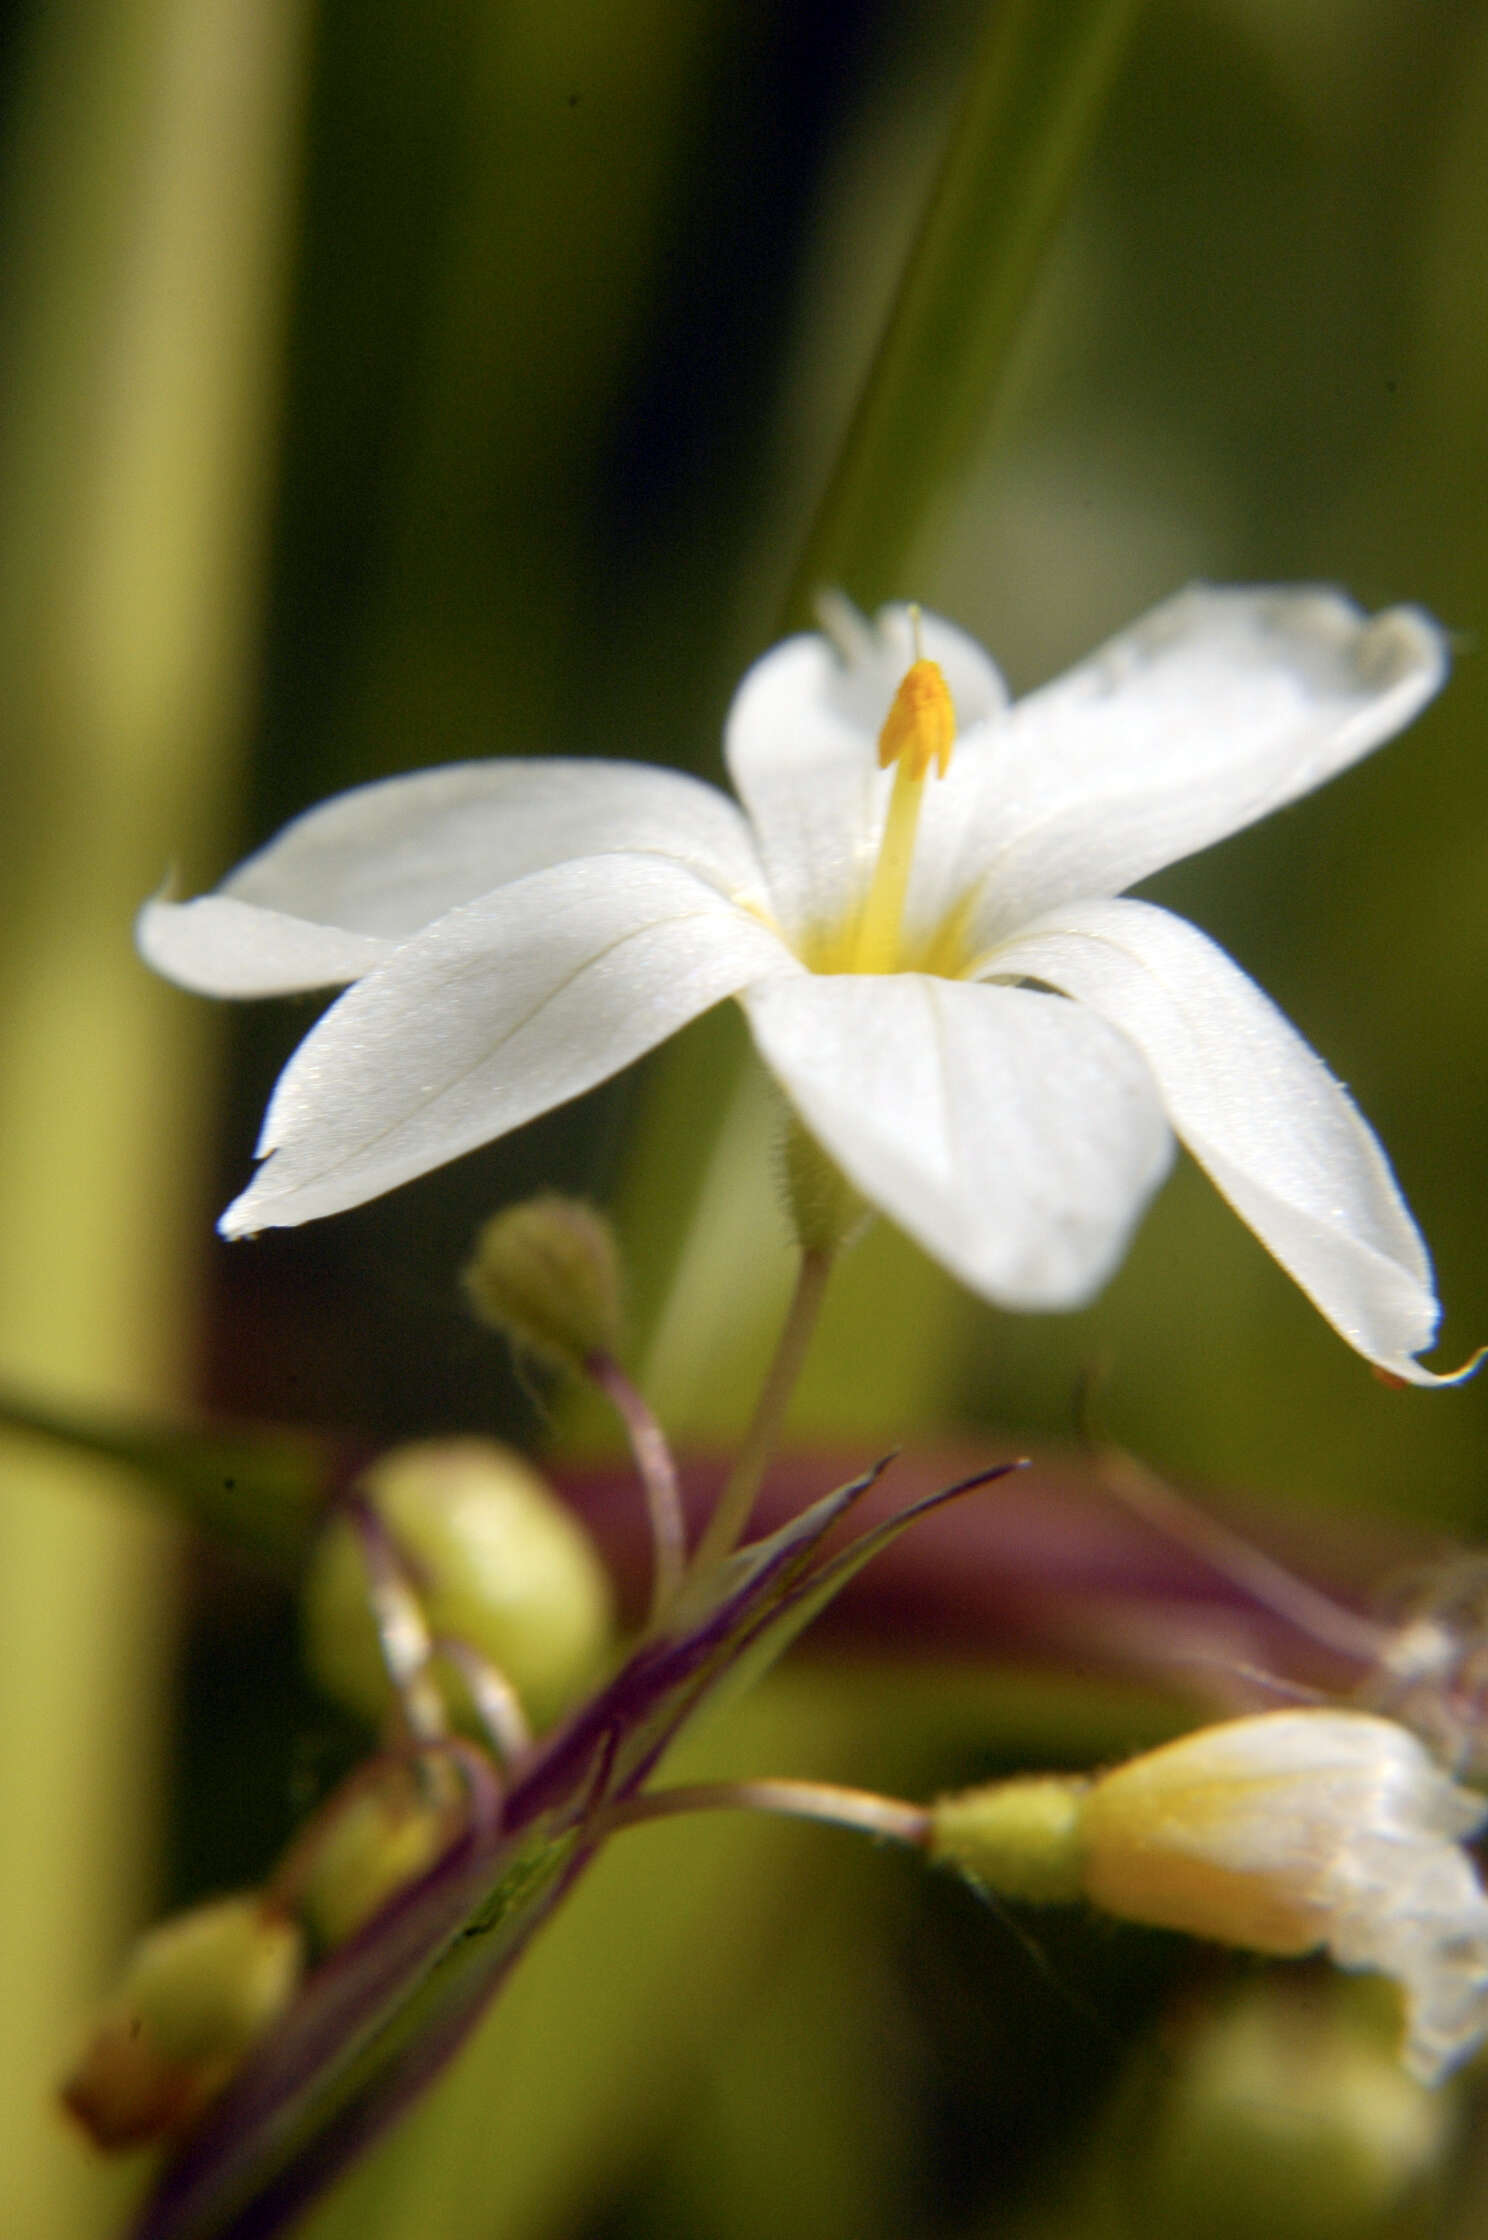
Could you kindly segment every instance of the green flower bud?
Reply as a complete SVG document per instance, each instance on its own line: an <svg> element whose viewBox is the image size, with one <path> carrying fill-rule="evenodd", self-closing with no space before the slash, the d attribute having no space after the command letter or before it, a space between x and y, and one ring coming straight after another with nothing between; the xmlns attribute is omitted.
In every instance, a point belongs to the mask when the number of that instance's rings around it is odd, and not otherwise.
<svg viewBox="0 0 1488 2240"><path fill-rule="evenodd" d="M323 1828L317 1827L313 1852L298 1897L304 1920L322 1948L335 1948L359 1930L394 1894L430 1869L461 1830L465 1815L464 1788L446 1767L437 1770L425 1764L384 1761L373 1768L330 1814Z"/></svg>
<svg viewBox="0 0 1488 2240"><path fill-rule="evenodd" d="M507 1336L518 1349L554 1366L582 1370L595 1355L615 1356L620 1350L620 1262L613 1230L607 1219L592 1206L556 1193L544 1193L499 1212L478 1231L474 1255L461 1276L467 1299L480 1318Z"/></svg>
<svg viewBox="0 0 1488 2240"><path fill-rule="evenodd" d="M189 2127L230 2078L251 2046L283 2014L297 1987L303 1964L303 1938L295 1923L265 1910L259 1897L248 1893L204 1905L150 1930L134 1949L120 1986L99 2016L81 2059L61 2090L63 2101L100 2147L114 2151L179 2133Z"/></svg>
<svg viewBox="0 0 1488 2240"><path fill-rule="evenodd" d="M855 1241L871 1217L871 1210L850 1181L793 1113L789 1115L781 1151L781 1172L789 1215L802 1251L832 1251Z"/></svg>
<svg viewBox="0 0 1488 2240"><path fill-rule="evenodd" d="M366 1474L361 1484L408 1563L431 1634L462 1639L507 1678L535 1728L550 1724L589 1684L611 1645L614 1605L609 1578L585 1529L538 1473L517 1454L492 1442L469 1438L417 1444L391 1451ZM385 1717L393 1702L378 1634L368 1604L366 1571L357 1535L338 1517L327 1527L311 1560L303 1593L306 1652L310 1670L329 1694L374 1723ZM468 1728L477 1724L467 1689L457 1674L435 1664L449 1714Z"/></svg>

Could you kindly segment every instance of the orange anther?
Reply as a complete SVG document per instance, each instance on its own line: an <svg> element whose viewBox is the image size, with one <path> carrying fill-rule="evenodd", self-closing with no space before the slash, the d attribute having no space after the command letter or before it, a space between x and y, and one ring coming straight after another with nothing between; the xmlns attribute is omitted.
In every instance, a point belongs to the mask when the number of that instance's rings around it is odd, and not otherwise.
<svg viewBox="0 0 1488 2240"><path fill-rule="evenodd" d="M921 781L933 762L943 778L949 767L956 726L953 701L942 670L936 661L921 657L914 662L900 682L878 738L878 761L881 769L900 762L909 778Z"/></svg>

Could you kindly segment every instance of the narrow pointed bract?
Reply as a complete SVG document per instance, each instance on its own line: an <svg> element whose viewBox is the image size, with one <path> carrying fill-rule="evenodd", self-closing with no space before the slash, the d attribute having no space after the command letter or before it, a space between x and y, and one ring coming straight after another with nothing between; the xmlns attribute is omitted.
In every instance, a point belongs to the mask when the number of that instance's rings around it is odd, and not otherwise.
<svg viewBox="0 0 1488 2240"><path fill-rule="evenodd" d="M677 773L607 762L499 762L431 772L360 789L302 817L205 899L147 904L139 937L146 957L185 986L232 996L350 982L286 1067L264 1122L258 1176L222 1219L229 1236L306 1220L359 1204L588 1090L729 995L742 1001L761 1055L809 1130L850 1183L983 1297L1015 1310L1078 1307L1109 1277L1179 1138L1334 1327L1373 1364L1418 1385L1443 1381L1414 1358L1433 1343L1438 1317L1429 1259L1380 1146L1342 1087L1241 971L1194 929L1153 906L1114 899L1135 882L1315 788L1406 725L1445 680L1445 635L1417 609L1368 617L1335 591L1198 588L1181 593L1070 673L1012 707L989 658L948 622L891 607L871 627L833 608L833 637L798 636L763 657L742 681L726 725L726 757L741 803ZM878 767L884 726L915 734L915 775Z"/></svg>

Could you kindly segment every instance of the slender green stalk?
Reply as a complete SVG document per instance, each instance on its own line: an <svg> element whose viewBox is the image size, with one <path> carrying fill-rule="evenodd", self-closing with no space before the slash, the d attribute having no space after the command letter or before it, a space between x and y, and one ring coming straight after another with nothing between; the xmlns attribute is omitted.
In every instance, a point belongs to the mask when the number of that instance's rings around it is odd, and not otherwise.
<svg viewBox="0 0 1488 2240"><path fill-rule="evenodd" d="M1012 353L1022 315L1102 109L1141 0L1002 0L990 8L962 109L867 380L792 585L786 620L791 628L810 621L816 594L838 583L869 607L905 588L898 578L910 545L935 501L983 432Z"/></svg>
<svg viewBox="0 0 1488 2240"><path fill-rule="evenodd" d="M627 1798L614 1808L608 1824L616 1828L697 1811L718 1809L759 1811L841 1827L923 1850L928 1843L932 1819L928 1808L854 1788L800 1780L767 1778L741 1781L679 1785Z"/></svg>
<svg viewBox="0 0 1488 2240"><path fill-rule="evenodd" d="M802 1252L796 1283L781 1335L731 1474L697 1550L694 1567L700 1570L728 1555L743 1534L774 1450L817 1322L835 1255L825 1247Z"/></svg>

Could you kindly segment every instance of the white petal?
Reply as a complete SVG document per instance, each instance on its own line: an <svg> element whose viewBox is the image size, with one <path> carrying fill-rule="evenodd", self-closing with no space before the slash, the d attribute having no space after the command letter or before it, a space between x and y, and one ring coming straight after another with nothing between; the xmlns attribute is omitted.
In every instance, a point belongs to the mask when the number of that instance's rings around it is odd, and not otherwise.
<svg viewBox="0 0 1488 2240"><path fill-rule="evenodd" d="M1408 1950L1395 1945L1355 1964L1395 1975L1406 1988L1408 2017L1402 2060L1408 2071L1425 2085L1436 2085L1481 2047L1488 2036L1488 1903L1465 1856L1457 1869L1458 1902L1454 1912L1442 1906L1435 1936L1418 1936Z"/></svg>
<svg viewBox="0 0 1488 2240"><path fill-rule="evenodd" d="M1488 1904L1472 1863L1458 1842L1477 1833L1485 1817L1484 1799L1457 1786L1437 1767L1415 1736L1388 1722L1379 1722L1391 1745L1381 1746L1372 1776L1349 1806L1346 1783L1341 1793L1338 1850L1318 1892L1327 1921L1327 1943L1336 1961L1344 1967L1377 1970L1398 1978L1408 1994L1405 2064L1422 2082L1435 2083L1488 2035ZM1313 1809L1299 1797L1300 1811ZM1339 1722L1349 1714L1327 1714Z"/></svg>
<svg viewBox="0 0 1488 2240"><path fill-rule="evenodd" d="M456 765L356 788L302 815L228 877L214 894L183 905L154 900L140 913L136 939L147 961L168 977L203 994L246 997L320 988L353 979L383 963L398 944L450 910L518 878L567 860L605 853L650 853L683 864L723 892L762 901L765 883L742 815L725 794L683 774L634 764L584 760L514 761Z"/></svg>
<svg viewBox="0 0 1488 2240"><path fill-rule="evenodd" d="M874 859L891 777L877 769L877 739L895 691L916 653L908 608L884 608L871 627L841 601L830 610L838 645L819 635L797 636L774 648L751 668L738 689L727 718L725 752L731 777L754 825L777 919L798 943L842 920L860 896ZM1006 692L997 670L973 640L939 617L921 617L922 648L945 672L962 734L973 734L1006 708ZM960 747L949 780L930 787L920 849L936 852L931 809L950 831L960 827L951 794L967 782L958 768Z"/></svg>
<svg viewBox="0 0 1488 2240"><path fill-rule="evenodd" d="M334 1004L291 1059L271 1102L258 1148L266 1163L220 1224L228 1235L315 1218L363 1202L549 1110L611 1075L744 983L765 973L799 969L771 932L687 870L646 856L609 856L565 864L500 889L442 918Z"/></svg>
<svg viewBox="0 0 1488 2240"><path fill-rule="evenodd" d="M743 997L758 1047L807 1125L860 1190L971 1288L1005 1306L1024 1309L1067 1308L1087 1300L1116 1264L1134 1221L1169 1164L1171 1143L1148 1072L1126 1041L1088 1013L1048 995L910 975L773 979Z"/></svg>
<svg viewBox="0 0 1488 2240"><path fill-rule="evenodd" d="M208 995L243 997L264 996L333 986L359 977L389 959L396 946L394 942L262 908L222 895L209 895L181 905L158 899L145 904L136 921L136 942L143 957L155 969L180 985Z"/></svg>
<svg viewBox="0 0 1488 2240"><path fill-rule="evenodd" d="M547 759L478 762L419 772L351 790L301 815L225 880L220 891L260 906L392 939L403 939L450 910L512 880L563 861L605 853L654 853L687 866L725 891L759 886L760 874L743 819L727 795L685 774L630 762Z"/></svg>
<svg viewBox="0 0 1488 2240"><path fill-rule="evenodd" d="M1262 991L1213 943L1185 921L1145 903L1115 901L1064 908L998 952L996 970L1046 980L1111 1020L1143 1052L1157 1079L1172 1125L1230 1202L1328 1319L1366 1357L1416 1384L1439 1381L1410 1357L1432 1343L1439 1315L1428 1256L1380 1145L1345 1091Z"/></svg>
<svg viewBox="0 0 1488 2240"><path fill-rule="evenodd" d="M1242 1716L1195 1730L1100 1777L1102 1796L1142 1789L1155 1823L1177 1815L1181 1800L1189 1798L1208 1853L1228 1870L1285 1875L1306 1902L1335 1906L1353 1889L1351 1861L1360 1840L1426 1845L1434 1854L1476 1831L1488 1815L1484 1800L1459 1787L1439 1768L1417 1736L1395 1720L1351 1707L1306 1707Z"/></svg>
<svg viewBox="0 0 1488 2240"><path fill-rule="evenodd" d="M1399 607L1369 619L1347 598L1328 590L1224 589L1196 585L1163 605L1062 678L1020 702L980 756L980 786L952 884L977 890L976 938L992 942L1064 901L1112 895L1315 788L1401 729L1439 688L1448 670L1445 634L1421 611Z"/></svg>

